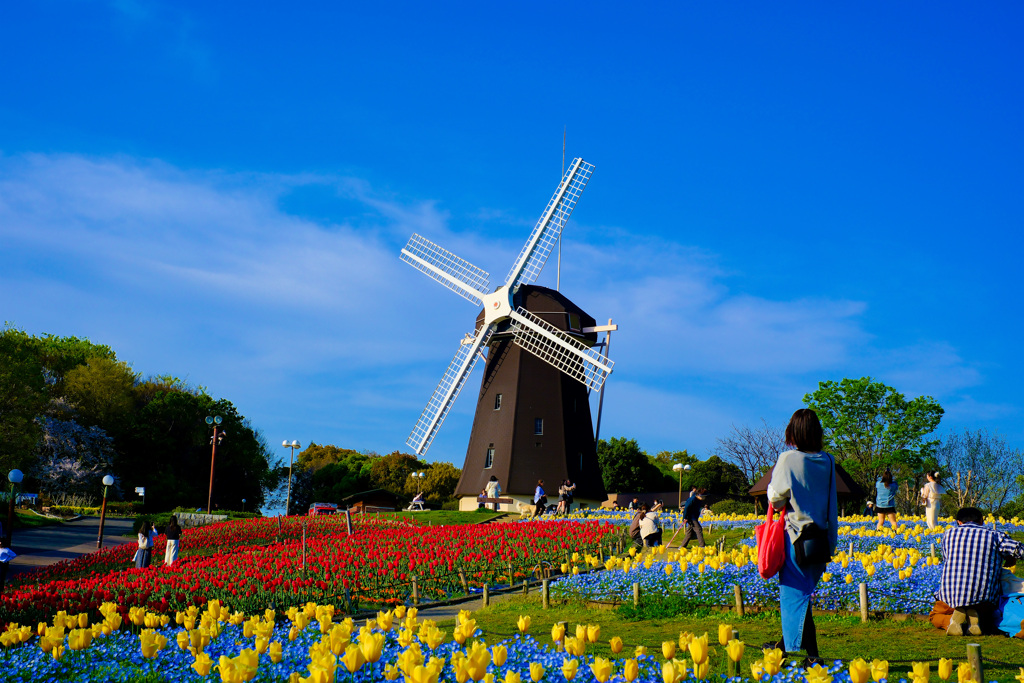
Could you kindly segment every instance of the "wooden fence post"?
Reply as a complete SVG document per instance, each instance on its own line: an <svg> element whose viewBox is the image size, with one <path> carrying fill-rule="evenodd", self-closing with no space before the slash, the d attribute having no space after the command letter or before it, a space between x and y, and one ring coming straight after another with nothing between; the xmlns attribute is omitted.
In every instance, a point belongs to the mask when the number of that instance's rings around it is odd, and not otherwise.
<svg viewBox="0 0 1024 683"><path fill-rule="evenodd" d="M464 593L468 594L469 592L468 582L466 578L464 570L460 569L459 572L459 577Z"/></svg>
<svg viewBox="0 0 1024 683"><path fill-rule="evenodd" d="M412 589L412 601L414 605L419 605L419 597L417 577L416 575L411 575Z"/></svg>
<svg viewBox="0 0 1024 683"><path fill-rule="evenodd" d="M634 607L639 607L640 603L640 583L636 582L632 584L633 590L633 595Z"/></svg>
<svg viewBox="0 0 1024 683"><path fill-rule="evenodd" d="M509 586L511 587L513 583L513 567L512 563L508 563L508 568Z"/></svg>
<svg viewBox="0 0 1024 683"><path fill-rule="evenodd" d="M935 544L931 542L930 547L930 556L933 561L934 561L936 557L935 550Z"/></svg>
<svg viewBox="0 0 1024 683"><path fill-rule="evenodd" d="M734 594L735 608L737 615L741 617L744 616L745 612L742 590L738 584L734 584Z"/></svg>
<svg viewBox="0 0 1024 683"><path fill-rule="evenodd" d="M487 608L489 605L489 587L487 583L484 583L482 587L482 607Z"/></svg>
<svg viewBox="0 0 1024 683"><path fill-rule="evenodd" d="M859 587L860 611L862 624L868 622L868 592L866 583L860 582Z"/></svg>
<svg viewBox="0 0 1024 683"><path fill-rule="evenodd" d="M549 579L545 578L542 581L542 609L549 609L550 605L549 592Z"/></svg>
<svg viewBox="0 0 1024 683"><path fill-rule="evenodd" d="M983 676L983 668L981 650L980 644L967 644L967 659L971 667L974 680L983 683L985 680Z"/></svg>
<svg viewBox="0 0 1024 683"><path fill-rule="evenodd" d="M523 583L523 592L524 596L529 594L529 580L524 578Z"/></svg>

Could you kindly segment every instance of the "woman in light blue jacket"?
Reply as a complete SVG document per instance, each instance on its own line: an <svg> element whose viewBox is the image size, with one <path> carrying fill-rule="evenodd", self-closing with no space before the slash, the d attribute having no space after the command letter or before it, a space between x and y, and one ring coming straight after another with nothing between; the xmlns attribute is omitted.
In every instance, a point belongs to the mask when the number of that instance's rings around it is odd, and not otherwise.
<svg viewBox="0 0 1024 683"><path fill-rule="evenodd" d="M893 529L897 528L898 524L896 510L896 495L898 491L898 484L894 481L891 471L887 469L876 483L876 496L875 507L878 516L876 530L881 530L887 516Z"/></svg>

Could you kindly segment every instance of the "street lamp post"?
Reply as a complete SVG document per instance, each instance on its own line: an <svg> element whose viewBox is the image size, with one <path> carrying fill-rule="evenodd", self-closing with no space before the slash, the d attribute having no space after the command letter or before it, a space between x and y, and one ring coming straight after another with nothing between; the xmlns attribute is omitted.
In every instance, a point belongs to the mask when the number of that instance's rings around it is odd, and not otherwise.
<svg viewBox="0 0 1024 683"><path fill-rule="evenodd" d="M290 454L289 472L288 479L286 502L286 516L290 515L290 493L292 477L292 470L294 459L295 451L301 447L299 440L294 440L290 442L284 439L282 446L291 449Z"/></svg>
<svg viewBox="0 0 1024 683"><path fill-rule="evenodd" d="M223 420L221 416L208 416L204 419L208 425L213 425L213 435L211 439L212 450L211 455L211 465L209 485L207 513L212 515L212 492L214 472L216 447L225 435L225 431L218 432L219 427Z"/></svg>
<svg viewBox="0 0 1024 683"><path fill-rule="evenodd" d="M417 480L417 493L422 493L422 481L426 474L425 472L414 472L411 476Z"/></svg>
<svg viewBox="0 0 1024 683"><path fill-rule="evenodd" d="M103 534L105 519L105 514L107 503L107 495L108 489L114 482L114 478L110 475L105 475L102 480L104 486L100 520L97 544L97 549L102 547Z"/></svg>
<svg viewBox="0 0 1024 683"><path fill-rule="evenodd" d="M23 481L23 474L19 469L14 469L9 472L8 479L10 483L10 493L8 511L8 522L5 542L9 548L12 542L12 538L14 515L14 496L15 486Z"/></svg>
<svg viewBox="0 0 1024 683"><path fill-rule="evenodd" d="M683 465L682 463L673 464L673 470L679 472L679 506L681 510L683 506L682 495L682 482L681 480L684 472L689 472L691 468L690 464Z"/></svg>
<svg viewBox="0 0 1024 683"><path fill-rule="evenodd" d="M242 505L242 512L246 511L245 510L245 507L246 499L244 498L241 499Z"/></svg>

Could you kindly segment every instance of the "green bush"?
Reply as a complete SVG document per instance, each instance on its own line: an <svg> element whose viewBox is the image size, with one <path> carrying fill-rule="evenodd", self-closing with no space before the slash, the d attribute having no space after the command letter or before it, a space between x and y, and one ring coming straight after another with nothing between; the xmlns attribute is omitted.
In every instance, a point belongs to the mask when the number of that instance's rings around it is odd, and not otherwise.
<svg viewBox="0 0 1024 683"><path fill-rule="evenodd" d="M63 516L77 515L94 516L99 516L102 508L98 506L83 507L77 506L63 506L53 505L48 507L51 514L55 514ZM135 514L134 502L116 502L108 501L106 514L112 516L130 516Z"/></svg>
<svg viewBox="0 0 1024 683"><path fill-rule="evenodd" d="M454 511L459 509L459 500L448 500L450 501L445 501L442 505L441 510L449 510Z"/></svg>
<svg viewBox="0 0 1024 683"><path fill-rule="evenodd" d="M711 509L712 513L725 515L730 514L735 514L740 515L751 514L755 512L753 502L751 501L744 501L729 499L725 499L712 504Z"/></svg>

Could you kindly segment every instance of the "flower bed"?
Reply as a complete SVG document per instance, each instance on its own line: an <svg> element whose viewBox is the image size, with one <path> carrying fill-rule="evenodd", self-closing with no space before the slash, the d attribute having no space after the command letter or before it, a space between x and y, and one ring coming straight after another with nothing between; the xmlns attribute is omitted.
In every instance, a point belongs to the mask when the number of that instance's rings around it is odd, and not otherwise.
<svg viewBox="0 0 1024 683"><path fill-rule="evenodd" d="M462 576L470 588L486 583L509 583L530 575L540 562L562 562L569 552L598 546L611 528L601 524L557 524L414 527L395 523L364 524L348 537L343 520L327 517L309 519L304 545L301 539L301 522L293 518L286 523L279 543L272 543L278 528L274 521L258 519L224 523L182 532L182 557L173 567L127 568L136 549L131 545L105 551L23 577L0 598L0 611L11 619L33 623L59 611L96 613L101 603L114 600L125 614L130 607L143 607L163 614L218 598L234 610L259 611L272 604L279 608L309 601L387 605L403 603L410 595L412 576L417 576L420 599L438 600L463 592ZM164 542L157 541L153 564L160 565Z"/></svg>

